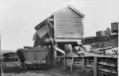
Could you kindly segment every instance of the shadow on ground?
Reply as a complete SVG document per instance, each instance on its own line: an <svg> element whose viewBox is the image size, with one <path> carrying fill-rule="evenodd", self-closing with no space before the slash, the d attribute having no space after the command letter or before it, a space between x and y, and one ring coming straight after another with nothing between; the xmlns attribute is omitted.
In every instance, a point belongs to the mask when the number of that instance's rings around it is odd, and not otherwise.
<svg viewBox="0 0 119 76"><path fill-rule="evenodd" d="M16 64L12 62L3 62L2 64L3 72L6 73L17 73L26 72L25 68L24 70L22 66L21 68L21 66ZM47 68L43 68L45 69L41 68L30 68L26 71L44 71L49 69Z"/></svg>
<svg viewBox="0 0 119 76"><path fill-rule="evenodd" d="M3 72L6 73L19 73L23 70L19 67L17 66L13 67L8 67L3 69Z"/></svg>

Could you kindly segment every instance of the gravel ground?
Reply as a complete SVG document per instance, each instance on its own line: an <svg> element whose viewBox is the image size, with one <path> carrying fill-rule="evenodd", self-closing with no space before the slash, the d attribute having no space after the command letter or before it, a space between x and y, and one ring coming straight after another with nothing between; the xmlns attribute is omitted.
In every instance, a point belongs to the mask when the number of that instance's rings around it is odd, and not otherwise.
<svg viewBox="0 0 119 76"><path fill-rule="evenodd" d="M53 68L48 70L36 69L34 69L25 71L24 72L20 66L19 62L3 62L2 65L4 73L4 75L2 76L93 76L91 75L90 75L84 72L76 71L72 73L69 73L68 71L61 67Z"/></svg>

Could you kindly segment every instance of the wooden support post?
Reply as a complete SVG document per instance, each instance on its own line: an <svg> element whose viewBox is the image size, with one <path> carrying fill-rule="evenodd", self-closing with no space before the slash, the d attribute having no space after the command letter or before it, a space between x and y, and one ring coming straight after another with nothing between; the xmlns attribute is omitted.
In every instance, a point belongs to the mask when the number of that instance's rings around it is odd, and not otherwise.
<svg viewBox="0 0 119 76"><path fill-rule="evenodd" d="M84 71L85 67L85 59L86 58L82 57L82 70L80 71Z"/></svg>
<svg viewBox="0 0 119 76"><path fill-rule="evenodd" d="M56 44L56 17L54 15L54 21L53 19L54 23L54 37L53 35L55 42L54 40L54 45L53 46L57 45ZM54 66L56 66L56 61L57 51L55 50L55 46L54 49Z"/></svg>
<svg viewBox="0 0 119 76"><path fill-rule="evenodd" d="M72 63L70 71L71 69L71 74L73 72L74 60L73 56L72 59Z"/></svg>
<svg viewBox="0 0 119 76"><path fill-rule="evenodd" d="M97 57L94 57L94 65L93 72L93 76L97 76Z"/></svg>
<svg viewBox="0 0 119 76"><path fill-rule="evenodd" d="M57 52L54 48L54 66L56 66L56 60L57 56Z"/></svg>
<svg viewBox="0 0 119 76"><path fill-rule="evenodd" d="M63 61L63 66L66 67L66 58L64 54Z"/></svg>

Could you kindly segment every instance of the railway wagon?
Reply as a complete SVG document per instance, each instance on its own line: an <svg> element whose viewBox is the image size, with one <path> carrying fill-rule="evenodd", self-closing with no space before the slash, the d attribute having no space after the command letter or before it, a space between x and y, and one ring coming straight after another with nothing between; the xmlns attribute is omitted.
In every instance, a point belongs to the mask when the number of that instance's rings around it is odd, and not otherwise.
<svg viewBox="0 0 119 76"><path fill-rule="evenodd" d="M19 49L18 48L17 53L19 57L19 61L21 62L21 66L25 69L32 68L48 68L48 67L50 64L49 60L50 62L49 58L50 60L49 53L50 49L45 47L41 47L35 48L36 47L32 48L29 48Z"/></svg>

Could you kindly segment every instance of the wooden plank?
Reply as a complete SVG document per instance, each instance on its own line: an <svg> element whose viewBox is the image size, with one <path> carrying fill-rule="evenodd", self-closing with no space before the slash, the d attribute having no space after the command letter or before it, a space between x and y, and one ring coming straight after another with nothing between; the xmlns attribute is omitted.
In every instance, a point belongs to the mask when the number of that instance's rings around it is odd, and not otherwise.
<svg viewBox="0 0 119 76"><path fill-rule="evenodd" d="M71 31L75 31L73 32L78 31L80 32L78 33L82 33L82 25L81 27L80 23L57 23L56 29L58 29L56 30L60 32L65 31L70 32Z"/></svg>
<svg viewBox="0 0 119 76"><path fill-rule="evenodd" d="M107 55L99 54L89 53L85 53L85 56L83 57L96 57L103 58L101 57L112 58L118 58L118 55Z"/></svg>
<svg viewBox="0 0 119 76"><path fill-rule="evenodd" d="M49 32L49 30L48 25L44 25L41 29L37 29L36 32L40 38L41 38Z"/></svg>
<svg viewBox="0 0 119 76"><path fill-rule="evenodd" d="M57 39L56 37L56 42L76 42L81 39Z"/></svg>
<svg viewBox="0 0 119 76"><path fill-rule="evenodd" d="M78 40L83 37L80 34L58 34L58 36L57 37L60 37L56 39L60 39L60 40L72 40L72 39L78 38L77 40ZM68 37L71 38L71 39L68 39ZM64 39L61 39L63 37ZM61 38L60 38L61 37Z"/></svg>
<svg viewBox="0 0 119 76"><path fill-rule="evenodd" d="M56 18L56 22L69 22L76 23L80 23L81 22L81 18L77 17L71 17L66 15L64 16L60 16Z"/></svg>
<svg viewBox="0 0 119 76"><path fill-rule="evenodd" d="M81 26L81 23L77 23L69 22L56 22L56 27L67 27L64 29L68 28L68 26L74 27L76 30L77 26L79 30L79 26L81 28L82 24Z"/></svg>
<svg viewBox="0 0 119 76"><path fill-rule="evenodd" d="M64 29L68 28L68 26L74 27L76 30L77 26L79 30L81 28L82 30L81 25L82 27L81 23L71 22L56 22L56 27L67 27Z"/></svg>

